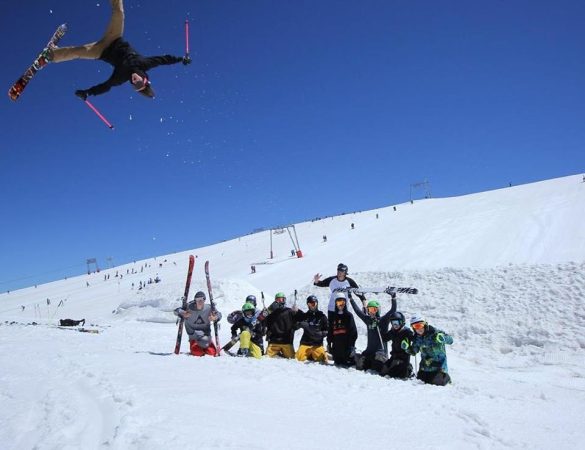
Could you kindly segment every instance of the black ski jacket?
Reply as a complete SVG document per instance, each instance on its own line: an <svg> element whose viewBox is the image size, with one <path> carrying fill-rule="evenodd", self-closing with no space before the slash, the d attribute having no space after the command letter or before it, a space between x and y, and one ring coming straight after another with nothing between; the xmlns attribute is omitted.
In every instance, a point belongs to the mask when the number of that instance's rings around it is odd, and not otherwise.
<svg viewBox="0 0 585 450"><path fill-rule="evenodd" d="M175 64L183 61L182 57L168 55L148 57L144 57L136 52L129 43L120 38L118 38L105 48L99 59L108 63L114 67L114 71L108 80L86 90L88 95L99 95L109 91L111 87L122 85L124 83L131 80L132 73L136 73L142 76L149 78L146 71L151 69L160 65L166 65Z"/></svg>
<svg viewBox="0 0 585 450"><path fill-rule="evenodd" d="M298 321L297 326L305 331L304 332L300 341L300 345L315 346L319 346L323 345L323 340L328 334L328 321L326 316L322 311L318 310L313 311L309 310L306 312L299 311L296 321Z"/></svg>
<svg viewBox="0 0 585 450"><path fill-rule="evenodd" d="M265 320L267 331L267 339L269 343L280 344L293 344L295 328L295 324L297 321L298 311L294 312L291 308L283 307L273 311L267 316Z"/></svg>
<svg viewBox="0 0 585 450"><path fill-rule="evenodd" d="M414 334L412 330L406 326L401 327L398 331L391 327L387 332L382 334L384 342L392 341L391 350L391 358L403 360L409 363L410 355L406 351L401 348L401 344L404 339L408 339L409 345L412 341Z"/></svg>
<svg viewBox="0 0 585 450"><path fill-rule="evenodd" d="M378 351L382 351L386 352L386 345L381 338L387 331L390 317L397 309L396 297L392 299L392 305L390 310L380 318L379 316L372 318L370 315L363 312L362 308L357 305L354 300L350 296L350 302L355 312L365 324L367 328L367 345L366 350L361 354L365 356L374 356Z"/></svg>
<svg viewBox="0 0 585 450"><path fill-rule="evenodd" d="M251 341L258 346L263 349L263 336L265 333L265 326L264 322L259 321L255 318L253 321L249 322L243 317L238 320L232 325L231 330L232 337L236 336L240 332L245 330L249 330L251 334Z"/></svg>
<svg viewBox="0 0 585 450"><path fill-rule="evenodd" d="M332 312L329 317L327 341L331 346L341 345L349 347L354 347L358 336L354 318L352 313L349 312L346 305L341 313L338 311Z"/></svg>

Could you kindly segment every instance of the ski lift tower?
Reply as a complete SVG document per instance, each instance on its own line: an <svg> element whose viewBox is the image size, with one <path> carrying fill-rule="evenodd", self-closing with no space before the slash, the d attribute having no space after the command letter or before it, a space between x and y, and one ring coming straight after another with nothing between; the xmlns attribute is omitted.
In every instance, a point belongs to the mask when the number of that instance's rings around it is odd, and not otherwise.
<svg viewBox="0 0 585 450"><path fill-rule="evenodd" d="M87 272L89 275L92 271L91 270L92 266L95 266L95 272L100 272L100 270L97 263L97 259L95 258L90 258L86 260L87 266Z"/></svg>
<svg viewBox="0 0 585 450"><path fill-rule="evenodd" d="M295 254L298 258L302 258L303 254L300 247L296 230L294 223L293 225L286 225L273 228L270 229L270 259L274 259L273 244L273 235L283 234L286 230L291 240Z"/></svg>
<svg viewBox="0 0 585 450"><path fill-rule="evenodd" d="M420 182L412 183L410 186L410 202L413 203L413 189L423 189L424 191L424 198L427 199L431 198L431 194L430 183L426 178L424 181Z"/></svg>

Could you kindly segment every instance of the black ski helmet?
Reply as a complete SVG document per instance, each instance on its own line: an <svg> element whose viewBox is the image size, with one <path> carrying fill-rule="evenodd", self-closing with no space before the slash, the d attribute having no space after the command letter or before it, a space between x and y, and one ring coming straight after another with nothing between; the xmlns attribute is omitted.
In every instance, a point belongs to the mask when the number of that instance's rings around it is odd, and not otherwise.
<svg viewBox="0 0 585 450"><path fill-rule="evenodd" d="M402 312L396 311L389 317L390 322L393 321L397 320L399 321L401 326L404 326L405 322L405 317Z"/></svg>
<svg viewBox="0 0 585 450"><path fill-rule="evenodd" d="M254 305L256 308L257 304L257 300L255 295L248 295L245 300L245 303L250 303Z"/></svg>
<svg viewBox="0 0 585 450"><path fill-rule="evenodd" d="M309 295L306 300L307 305L310 302L314 302L318 304L318 298L314 295Z"/></svg>
<svg viewBox="0 0 585 450"><path fill-rule="evenodd" d="M346 274L348 273L348 269L347 265L343 264L344 263L339 263L337 267L337 271L341 271L346 273Z"/></svg>

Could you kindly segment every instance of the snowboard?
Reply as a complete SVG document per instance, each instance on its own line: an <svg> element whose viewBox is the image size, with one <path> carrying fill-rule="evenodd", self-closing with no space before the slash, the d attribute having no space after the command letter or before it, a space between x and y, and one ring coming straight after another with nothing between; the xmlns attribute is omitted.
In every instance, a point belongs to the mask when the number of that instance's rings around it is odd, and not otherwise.
<svg viewBox="0 0 585 450"><path fill-rule="evenodd" d="M56 46L56 45L65 34L67 30L67 24L63 24L58 27L46 46L33 62L32 64L16 82L9 89L8 94L11 100L16 101L35 74L50 62L49 56L50 54L50 50Z"/></svg>

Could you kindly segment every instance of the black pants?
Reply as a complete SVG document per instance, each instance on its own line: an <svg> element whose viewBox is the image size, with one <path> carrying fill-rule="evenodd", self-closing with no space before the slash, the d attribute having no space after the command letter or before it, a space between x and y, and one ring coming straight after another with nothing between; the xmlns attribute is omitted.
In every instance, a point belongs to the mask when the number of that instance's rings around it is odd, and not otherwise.
<svg viewBox="0 0 585 450"><path fill-rule="evenodd" d="M372 370L381 374L384 366L383 362L376 359L374 355L367 355L361 354L356 356L355 361L356 359L356 369L361 370Z"/></svg>
<svg viewBox="0 0 585 450"><path fill-rule="evenodd" d="M407 360L395 358L392 358L385 363L381 373L383 375L387 375L393 378L397 378L404 379L410 378L413 374L413 368L409 361Z"/></svg>
<svg viewBox="0 0 585 450"><path fill-rule="evenodd" d="M451 383L451 379L448 373L437 371L428 372L419 370L418 375L417 373L417 378L425 383L434 385L443 386L447 385L447 384Z"/></svg>

